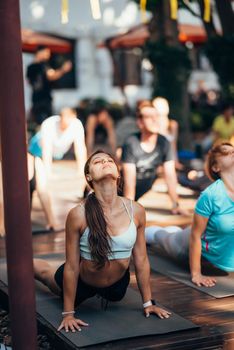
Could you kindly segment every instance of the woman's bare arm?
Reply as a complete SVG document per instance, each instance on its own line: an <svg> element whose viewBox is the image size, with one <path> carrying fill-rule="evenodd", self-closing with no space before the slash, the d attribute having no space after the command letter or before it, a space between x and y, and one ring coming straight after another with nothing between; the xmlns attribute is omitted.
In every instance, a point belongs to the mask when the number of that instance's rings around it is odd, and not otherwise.
<svg viewBox="0 0 234 350"><path fill-rule="evenodd" d="M124 196L128 198L133 200L135 199L136 189L136 165L132 163L122 163L122 167L124 182Z"/></svg>
<svg viewBox="0 0 234 350"><path fill-rule="evenodd" d="M107 131L108 138L108 142L111 148L112 153L115 154L117 145L115 129L114 128L114 124L112 118L111 118L108 113L108 116L105 123L105 127Z"/></svg>
<svg viewBox="0 0 234 350"><path fill-rule="evenodd" d="M145 233L144 235L145 227L145 210L141 205L136 203L134 206L135 214L137 218L138 222L137 231L137 239L133 249L133 256L136 276L138 287L140 291L142 298L143 303L152 299L150 284L150 267L146 250Z"/></svg>
<svg viewBox="0 0 234 350"><path fill-rule="evenodd" d="M89 155L92 153L94 144L95 133L95 129L97 125L97 123L96 116L92 114L88 116L86 126L86 143L88 155Z"/></svg>
<svg viewBox="0 0 234 350"><path fill-rule="evenodd" d="M77 330L81 330L80 326L88 325L81 320L75 318L73 313L69 314L70 312L74 311L75 305L75 301L77 286L78 279L79 275L80 253L79 245L80 235L82 227L84 220L84 211L82 207L78 206L70 211L67 218L66 225L66 260L64 270L63 282L64 298L64 312L69 312L64 318L58 329L60 331L63 327L67 331L71 330L73 333Z"/></svg>
<svg viewBox="0 0 234 350"><path fill-rule="evenodd" d="M79 263L80 259L79 242L80 237L79 230L79 213L77 213L79 209L75 208L69 212L66 223L66 259L64 271L64 283L63 281L64 287L64 311L69 311L74 310L75 296L76 294L77 282L79 274Z"/></svg>
<svg viewBox="0 0 234 350"><path fill-rule="evenodd" d="M137 221L137 239L133 249L133 256L135 268L136 277L139 290L141 294L143 303L151 301L152 297L150 283L150 266L146 249L145 234L145 211L143 207L138 203L134 203L134 207L135 217ZM171 313L155 305L150 305L144 308L144 313L147 318L151 313L156 314L159 318L168 318Z"/></svg>
<svg viewBox="0 0 234 350"><path fill-rule="evenodd" d="M56 224L53 211L52 208L51 202L51 198L49 193L47 179L46 172L44 164L40 158L36 157L35 158L35 167L36 187L37 193L39 198L47 220L47 225L51 228L56 228Z"/></svg>
<svg viewBox="0 0 234 350"><path fill-rule="evenodd" d="M215 278L204 276L201 273L201 252L202 248L201 243L201 237L205 230L208 222L208 218L207 218L195 213L194 216L191 233L190 238L190 245L189 249L190 263L191 278L193 283L199 286L204 286L209 287L214 285L216 281Z"/></svg>
<svg viewBox="0 0 234 350"><path fill-rule="evenodd" d="M83 197L84 191L86 186L86 182L84 174L84 169L85 163L87 159L87 149L86 147L84 134L83 127L79 128L79 133L74 141L74 151L77 164L77 168L79 181L79 188L80 192L78 196Z"/></svg>

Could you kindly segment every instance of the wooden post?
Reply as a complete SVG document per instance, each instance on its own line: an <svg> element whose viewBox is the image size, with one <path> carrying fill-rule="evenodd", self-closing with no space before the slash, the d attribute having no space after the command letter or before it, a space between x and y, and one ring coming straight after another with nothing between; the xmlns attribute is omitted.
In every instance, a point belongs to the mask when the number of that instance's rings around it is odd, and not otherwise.
<svg viewBox="0 0 234 350"><path fill-rule="evenodd" d="M0 133L2 152L2 164L5 224L6 232L6 248L8 276L10 314L13 346L14 350L33 350L37 348L36 343L36 333L35 292L33 275L32 252L32 246L29 199L29 190L27 169L26 146L26 136L23 85L22 60L21 39L19 7L19 0L0 0L0 7L1 58L0 65Z"/></svg>

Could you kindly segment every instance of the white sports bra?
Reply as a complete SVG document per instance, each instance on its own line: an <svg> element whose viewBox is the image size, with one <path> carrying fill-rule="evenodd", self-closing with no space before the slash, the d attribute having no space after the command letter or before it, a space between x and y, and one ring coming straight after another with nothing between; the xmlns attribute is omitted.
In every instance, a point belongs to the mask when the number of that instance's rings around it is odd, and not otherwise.
<svg viewBox="0 0 234 350"><path fill-rule="evenodd" d="M119 235L115 236L110 236L110 245L112 253L108 255L108 260L122 259L129 258L131 255L133 247L136 241L137 233L137 229L133 217L133 206L131 200L131 212L130 214L124 200L121 198L122 202L130 219L130 223L128 229L124 232ZM92 260L88 240L88 236L90 232L89 228L87 226L80 239L80 253L81 257L88 260Z"/></svg>

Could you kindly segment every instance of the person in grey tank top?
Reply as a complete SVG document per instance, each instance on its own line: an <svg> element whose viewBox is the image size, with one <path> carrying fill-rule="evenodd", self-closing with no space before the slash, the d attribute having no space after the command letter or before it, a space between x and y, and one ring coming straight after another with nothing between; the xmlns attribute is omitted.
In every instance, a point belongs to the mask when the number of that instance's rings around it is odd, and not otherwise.
<svg viewBox="0 0 234 350"><path fill-rule="evenodd" d="M86 322L75 317L75 308L86 299L98 295L108 301L119 301L124 297L130 280L129 266L131 255L133 259L137 281L142 300L142 308L146 317L155 314L162 319L170 317L170 312L158 307L152 297L150 283L150 267L147 255L144 231L145 227L145 211L141 205L126 198L118 196L118 187L120 180L120 174L117 164L111 155L99 150L92 154L86 163L84 171L86 179L93 192L88 197L69 212L66 224L66 262L57 269L52 268L46 261L38 259L34 260L35 277L51 289L55 293L62 297L64 306L61 323L58 330L65 329L65 331L80 331L82 326L89 326Z"/></svg>

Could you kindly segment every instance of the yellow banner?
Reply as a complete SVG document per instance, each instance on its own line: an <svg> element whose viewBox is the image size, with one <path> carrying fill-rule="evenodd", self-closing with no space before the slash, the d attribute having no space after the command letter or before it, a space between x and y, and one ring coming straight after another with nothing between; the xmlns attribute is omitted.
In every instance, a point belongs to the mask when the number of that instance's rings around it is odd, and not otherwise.
<svg viewBox="0 0 234 350"><path fill-rule="evenodd" d="M177 20L175 19L177 19L178 5L178 1L176 0L170 0L170 5L171 15L171 19Z"/></svg>
<svg viewBox="0 0 234 350"><path fill-rule="evenodd" d="M62 1L61 4L61 23L64 24L68 23L69 19L68 17L69 7L68 0L60 0Z"/></svg>
<svg viewBox="0 0 234 350"><path fill-rule="evenodd" d="M203 17L205 22L210 22L211 12L211 7L210 0L204 0L204 15Z"/></svg>
<svg viewBox="0 0 234 350"><path fill-rule="evenodd" d="M146 21L146 8L147 0L140 0L140 5L141 15L141 19L144 24Z"/></svg>

